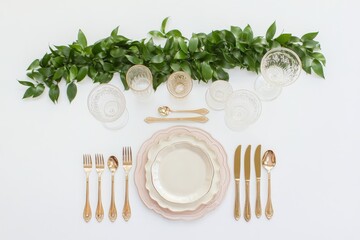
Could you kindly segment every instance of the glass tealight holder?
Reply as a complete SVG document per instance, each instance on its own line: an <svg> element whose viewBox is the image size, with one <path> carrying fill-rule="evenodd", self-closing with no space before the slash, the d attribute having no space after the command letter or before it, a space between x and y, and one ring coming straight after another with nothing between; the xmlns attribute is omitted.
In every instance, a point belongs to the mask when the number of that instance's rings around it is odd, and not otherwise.
<svg viewBox="0 0 360 240"><path fill-rule="evenodd" d="M128 121L128 113L126 107L126 101L124 96L122 92L116 87L112 85L108 84L101 84L93 89L90 93L88 97L88 103L87 101L89 111L93 116L96 119L104 125L107 129L113 130L120 129L125 126Z"/></svg>
<svg viewBox="0 0 360 240"><path fill-rule="evenodd" d="M154 92L153 85L153 77L151 72L149 68L143 65L134 65L127 71L126 78L127 83L129 87L137 97L140 101L144 101L148 100L152 96Z"/></svg>
<svg viewBox="0 0 360 240"><path fill-rule="evenodd" d="M205 97L207 105L211 108L215 110L221 110L225 108L225 105L229 97L232 93L233 89L229 82L222 80L219 80L212 82L208 89L207 89Z"/></svg>
<svg viewBox="0 0 360 240"><path fill-rule="evenodd" d="M185 97L191 92L193 84L193 81L191 77L188 73L182 71L179 71L172 73L169 77L166 83L167 87L168 90L171 95L177 98L183 98Z"/></svg>

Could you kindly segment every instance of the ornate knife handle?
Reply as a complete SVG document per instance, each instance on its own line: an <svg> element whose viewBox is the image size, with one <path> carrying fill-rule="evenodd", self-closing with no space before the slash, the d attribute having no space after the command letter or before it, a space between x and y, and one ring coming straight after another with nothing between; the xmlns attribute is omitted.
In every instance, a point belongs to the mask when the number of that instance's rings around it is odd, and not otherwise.
<svg viewBox="0 0 360 240"><path fill-rule="evenodd" d="M239 182L240 182L239 180L235 180L235 201L234 214L234 218L237 220L239 220L241 215L240 210L240 186Z"/></svg>
<svg viewBox="0 0 360 240"><path fill-rule="evenodd" d="M251 217L250 198L249 200L250 196L250 181L248 180L246 180L246 195L245 202L244 217L247 222L250 221Z"/></svg>

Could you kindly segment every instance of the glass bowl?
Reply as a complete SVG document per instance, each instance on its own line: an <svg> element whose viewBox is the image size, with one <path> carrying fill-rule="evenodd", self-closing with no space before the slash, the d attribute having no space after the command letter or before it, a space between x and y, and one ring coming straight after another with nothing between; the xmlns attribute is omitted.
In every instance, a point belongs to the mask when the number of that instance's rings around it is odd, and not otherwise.
<svg viewBox="0 0 360 240"><path fill-rule="evenodd" d="M183 98L185 97L191 92L193 84L193 81L191 77L188 73L182 71L178 71L171 74L166 82L167 88L171 95L177 98Z"/></svg>
<svg viewBox="0 0 360 240"><path fill-rule="evenodd" d="M127 123L128 117L128 113L126 107L126 101L124 96L122 92L116 87L112 85L108 84L100 84L91 91L88 97L88 108L93 117L102 123L106 128L111 129L119 129L123 127Z"/></svg>
<svg viewBox="0 0 360 240"><path fill-rule="evenodd" d="M231 130L238 131L242 130L254 123L258 120L261 114L262 106L261 102L257 95L250 91L242 89L243 90L238 90L233 92L229 98L226 104L225 111L225 120L226 124Z"/></svg>
<svg viewBox="0 0 360 240"><path fill-rule="evenodd" d="M221 110L225 108L226 102L233 91L233 89L229 82L222 80L218 80L213 82L212 82L208 89L207 89L205 97L207 105L211 108L215 110Z"/></svg>

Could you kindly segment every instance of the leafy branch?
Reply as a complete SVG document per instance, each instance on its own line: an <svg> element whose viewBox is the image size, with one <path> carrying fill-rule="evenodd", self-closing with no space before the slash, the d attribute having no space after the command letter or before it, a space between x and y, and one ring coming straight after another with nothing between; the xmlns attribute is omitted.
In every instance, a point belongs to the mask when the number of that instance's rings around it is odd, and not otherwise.
<svg viewBox="0 0 360 240"><path fill-rule="evenodd" d="M45 88L49 88L49 97L56 104L60 93L58 82L65 80L67 85L67 96L70 102L74 99L77 93L77 84L87 76L92 79L94 83L109 83L113 78L115 73L119 73L120 79L127 90L126 73L133 64L143 64L150 68L153 75L154 90L173 72L181 70L189 73L193 79L206 82L219 79L228 80L229 76L225 69L239 68L254 72L259 73L261 60L265 53L271 49L282 46L290 49L296 52L302 61L302 69L309 74L313 72L324 79L323 67L326 63L326 59L320 51L320 43L314 40L319 32L313 32L305 34L300 38L289 33L283 33L275 37L276 31L276 26L275 22L270 26L264 36L254 36L252 29L249 24L244 28L233 26L228 30L215 30L210 33L193 33L190 39L185 38L180 31L176 29L166 31L167 17L162 22L160 30L149 31L150 38L137 41L118 34L118 27L111 32L110 36L96 42L92 45L88 45L86 37L80 29L77 40L71 44L50 47L50 53L46 53L41 59L34 60L27 69L27 75L30 81L19 81L19 83L27 87L23 98L38 97L44 92ZM157 39L163 39L163 45L153 43Z"/></svg>

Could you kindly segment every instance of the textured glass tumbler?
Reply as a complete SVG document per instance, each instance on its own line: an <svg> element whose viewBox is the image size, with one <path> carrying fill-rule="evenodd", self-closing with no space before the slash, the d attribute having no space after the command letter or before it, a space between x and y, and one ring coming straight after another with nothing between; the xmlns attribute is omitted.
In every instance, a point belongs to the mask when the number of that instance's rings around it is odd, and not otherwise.
<svg viewBox="0 0 360 240"><path fill-rule="evenodd" d="M219 80L212 82L208 89L207 89L205 97L207 105L211 108L215 110L220 110L224 109L227 101L229 97L233 92L233 89L229 82L222 80Z"/></svg>
<svg viewBox="0 0 360 240"><path fill-rule="evenodd" d="M177 98L183 98L185 97L191 92L193 84L193 81L191 77L188 73L182 71L178 71L171 74L166 82L167 88L171 95Z"/></svg>
<svg viewBox="0 0 360 240"><path fill-rule="evenodd" d="M257 95L250 91L242 89L243 90L234 91L229 98L226 104L225 111L225 122L228 127L232 130L236 131L240 131L246 128L257 121L261 114L262 109L262 105L260 100Z"/></svg>
<svg viewBox="0 0 360 240"><path fill-rule="evenodd" d="M261 70L261 76L256 80L254 88L261 100L265 101L269 101L275 99L280 95L282 88L292 84L299 78L302 68L300 59L296 53L289 49L280 47L271 50L266 53L262 59L260 68Z"/></svg>
<svg viewBox="0 0 360 240"><path fill-rule="evenodd" d="M129 87L137 97L139 100L144 101L148 100L153 94L154 93L153 86L153 77L151 72L150 69L143 65L134 65L127 71L126 78L127 83Z"/></svg>
<svg viewBox="0 0 360 240"><path fill-rule="evenodd" d="M126 107L126 101L124 96L122 92L116 87L112 85L108 84L101 84L92 90L88 97L88 108L90 113L107 128L113 130L119 129L125 126L128 120L128 113Z"/></svg>

